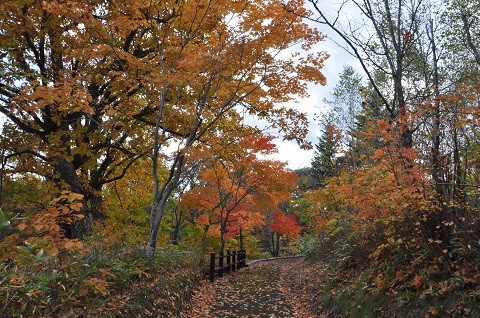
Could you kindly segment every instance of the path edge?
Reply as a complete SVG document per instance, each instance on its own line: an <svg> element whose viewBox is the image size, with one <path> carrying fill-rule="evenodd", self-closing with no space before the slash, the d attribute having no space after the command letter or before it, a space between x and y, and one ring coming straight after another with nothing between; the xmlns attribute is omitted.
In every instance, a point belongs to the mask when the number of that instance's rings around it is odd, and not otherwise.
<svg viewBox="0 0 480 318"><path fill-rule="evenodd" d="M275 257L271 258L261 259L251 261L246 264L248 266L252 265L259 262L263 262L275 260L288 259L302 258L305 256L303 255L295 255L293 256Z"/></svg>

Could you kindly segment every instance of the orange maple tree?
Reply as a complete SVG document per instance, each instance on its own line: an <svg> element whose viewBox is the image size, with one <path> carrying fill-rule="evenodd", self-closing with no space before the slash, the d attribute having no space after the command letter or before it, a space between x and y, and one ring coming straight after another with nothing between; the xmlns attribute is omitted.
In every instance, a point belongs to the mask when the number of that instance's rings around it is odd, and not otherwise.
<svg viewBox="0 0 480 318"><path fill-rule="evenodd" d="M0 61L0 110L16 128L23 141L14 146L8 156L22 162L26 160L30 161L30 165L23 165L24 170L36 173L54 181L60 190L67 188L84 196L81 214L85 216L72 223L68 232L75 238L83 238L91 233L91 217L97 217L102 211L101 191L104 184L119 179L138 157L130 136L142 129L130 119L141 112L141 106L138 102L139 89L131 78L134 73L140 74L134 64L145 57L145 53L127 34L115 31L126 20L121 4L108 1L58 1L54 0L38 1L4 1L0 7L0 50L2 55Z"/></svg>
<svg viewBox="0 0 480 318"><path fill-rule="evenodd" d="M269 137L256 134L240 138L234 143L230 143L224 139L217 139L215 146L207 150L209 160L199 177L201 184L183 195L181 203L182 207L201 211L197 223L204 228L205 233L213 226L218 226L221 243L220 252L224 251L226 236L235 236L238 232L252 228L263 224L264 213L273 209L277 209L278 204L290 198L290 191L296 187L296 175L285 167L284 163L260 158L259 156L271 154L276 148Z"/></svg>
<svg viewBox="0 0 480 318"><path fill-rule="evenodd" d="M72 224L71 236L82 238L91 232L90 219L102 212L101 191L105 184L120 179L142 154L149 154L153 160L154 196L148 253L153 252L166 201L177 186L183 168L185 151L216 126L220 118L227 118L232 125L239 124L238 108L243 106L247 113L272 120L288 139L294 139L301 143L306 133L306 116L292 109L274 106L298 96L305 96L307 82L324 83L325 79L320 70L326 57L324 53L299 55L293 47L306 50L323 38L318 31L309 27L293 11L303 11L303 1L274 2L210 0L190 1L89 1L30 0L26 1L8 1L0 6L1 53L0 110L16 127L26 142L9 154L30 159L36 166L34 171L57 181L58 186L84 195L83 218ZM161 179L157 175L161 153L173 138L182 146L173 154L170 177ZM282 55L287 49L294 54Z"/></svg>

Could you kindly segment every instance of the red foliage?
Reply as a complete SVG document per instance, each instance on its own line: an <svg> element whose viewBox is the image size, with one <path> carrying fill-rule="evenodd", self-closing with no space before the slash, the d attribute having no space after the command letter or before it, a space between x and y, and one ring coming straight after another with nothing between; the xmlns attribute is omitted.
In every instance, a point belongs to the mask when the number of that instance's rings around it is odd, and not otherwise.
<svg viewBox="0 0 480 318"><path fill-rule="evenodd" d="M298 225L296 217L293 215L287 215L283 213L275 212L273 222L270 228L273 231L289 239L299 237L301 232L303 228L302 226Z"/></svg>

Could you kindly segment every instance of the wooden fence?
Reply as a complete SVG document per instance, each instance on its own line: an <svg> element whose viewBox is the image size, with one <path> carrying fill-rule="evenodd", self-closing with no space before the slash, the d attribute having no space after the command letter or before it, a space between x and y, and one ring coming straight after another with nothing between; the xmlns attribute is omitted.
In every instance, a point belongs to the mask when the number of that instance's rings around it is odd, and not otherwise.
<svg viewBox="0 0 480 318"><path fill-rule="evenodd" d="M225 273L229 273L246 266L246 251L244 250L235 251L231 252L227 250L225 254L221 253L217 256L213 251L210 255L210 266L209 273L210 281L214 282L216 272L220 278ZM217 261L218 259L218 267L217 265Z"/></svg>

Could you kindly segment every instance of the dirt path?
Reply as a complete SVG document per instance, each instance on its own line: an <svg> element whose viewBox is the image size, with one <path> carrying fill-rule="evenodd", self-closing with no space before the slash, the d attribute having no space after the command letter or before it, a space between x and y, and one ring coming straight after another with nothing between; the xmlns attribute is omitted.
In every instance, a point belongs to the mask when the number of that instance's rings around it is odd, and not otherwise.
<svg viewBox="0 0 480 318"><path fill-rule="evenodd" d="M183 315L184 318L203 317L223 317L227 318L248 317L263 317L267 318L276 317L315 317L306 313L298 309L291 297L287 297L284 292L284 286L282 286L282 268L286 265L291 265L299 260L276 260L274 261L256 263L232 275L228 275L204 286L195 296L193 302L193 312Z"/></svg>

